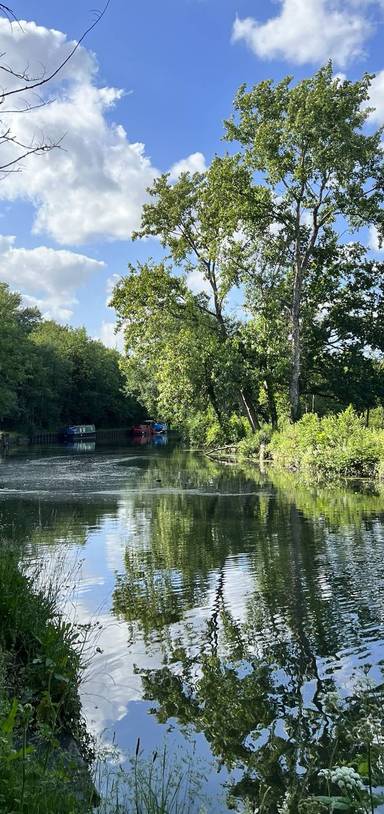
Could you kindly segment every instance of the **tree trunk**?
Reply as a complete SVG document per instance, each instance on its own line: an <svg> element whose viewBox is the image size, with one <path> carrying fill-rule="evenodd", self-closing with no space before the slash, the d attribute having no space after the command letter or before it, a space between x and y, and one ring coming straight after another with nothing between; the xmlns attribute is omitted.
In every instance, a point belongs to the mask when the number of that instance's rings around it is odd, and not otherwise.
<svg viewBox="0 0 384 814"><path fill-rule="evenodd" d="M278 419L276 405L272 383L272 382L269 376L265 378L264 384L267 396L268 403L268 407L271 421L272 427L275 431L278 427Z"/></svg>
<svg viewBox="0 0 384 814"><path fill-rule="evenodd" d="M292 347L291 368L290 395L291 417L294 423L300 418L300 381L301 346L300 325L300 314L302 281L302 270L300 264L297 262L295 272L291 321L292 319Z"/></svg>
<svg viewBox="0 0 384 814"><path fill-rule="evenodd" d="M253 432L255 432L260 429L260 425L255 407L249 394L245 389L241 389L239 393L241 407L243 411L244 415L248 420Z"/></svg>
<svg viewBox="0 0 384 814"><path fill-rule="evenodd" d="M213 409L217 417L221 429L224 429L224 422L222 414L217 401L216 395L212 381L211 382L208 378L207 383L207 393Z"/></svg>

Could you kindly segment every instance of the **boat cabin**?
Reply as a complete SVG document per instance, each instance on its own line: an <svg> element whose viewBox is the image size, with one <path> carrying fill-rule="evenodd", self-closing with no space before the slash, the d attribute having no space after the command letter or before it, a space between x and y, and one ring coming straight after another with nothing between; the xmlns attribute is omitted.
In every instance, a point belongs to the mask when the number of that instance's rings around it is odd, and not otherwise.
<svg viewBox="0 0 384 814"><path fill-rule="evenodd" d="M165 434L167 431L167 424L164 422L156 421L151 419L138 424L133 427L133 433L136 435L152 435Z"/></svg>
<svg viewBox="0 0 384 814"><path fill-rule="evenodd" d="M66 428L64 432L64 436L66 440L80 440L94 438L96 437L96 429L94 424L82 425L73 425Z"/></svg>

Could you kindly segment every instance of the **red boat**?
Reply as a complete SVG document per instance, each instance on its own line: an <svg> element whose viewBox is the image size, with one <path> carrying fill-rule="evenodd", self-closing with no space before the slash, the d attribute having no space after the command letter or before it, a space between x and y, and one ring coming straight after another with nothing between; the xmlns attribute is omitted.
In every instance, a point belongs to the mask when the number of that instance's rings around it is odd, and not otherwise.
<svg viewBox="0 0 384 814"><path fill-rule="evenodd" d="M132 431L134 435L143 436L148 436L152 434L152 432L151 427L149 422L145 422L145 423L138 424L133 427Z"/></svg>

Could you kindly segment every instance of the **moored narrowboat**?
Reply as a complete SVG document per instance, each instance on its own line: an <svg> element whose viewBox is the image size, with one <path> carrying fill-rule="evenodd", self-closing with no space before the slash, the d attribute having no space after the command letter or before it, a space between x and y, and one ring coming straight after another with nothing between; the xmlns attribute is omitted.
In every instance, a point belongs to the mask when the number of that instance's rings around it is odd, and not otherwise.
<svg viewBox="0 0 384 814"><path fill-rule="evenodd" d="M150 426L146 423L142 423L134 426L132 429L133 434L139 436L144 436L149 435L151 434L151 430Z"/></svg>
<svg viewBox="0 0 384 814"><path fill-rule="evenodd" d="M134 435L154 435L163 434L167 433L168 428L166 422L156 421L151 419L145 421L140 424L135 425L132 430Z"/></svg>
<svg viewBox="0 0 384 814"><path fill-rule="evenodd" d="M157 435L159 434L163 434L167 433L167 429L168 429L166 422L157 421L153 421L155 422L152 422L152 432Z"/></svg>
<svg viewBox="0 0 384 814"><path fill-rule="evenodd" d="M66 427L64 431L64 440L74 442L72 441L92 440L96 440L96 429L94 424L84 424L82 425L74 425Z"/></svg>

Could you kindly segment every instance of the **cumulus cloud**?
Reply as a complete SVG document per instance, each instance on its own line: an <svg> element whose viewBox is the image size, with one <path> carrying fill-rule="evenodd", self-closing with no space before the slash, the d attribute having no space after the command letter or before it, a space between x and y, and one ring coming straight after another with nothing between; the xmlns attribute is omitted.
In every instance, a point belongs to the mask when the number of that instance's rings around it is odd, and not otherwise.
<svg viewBox="0 0 384 814"><path fill-rule="evenodd" d="M195 294L205 293L211 297L212 295L212 288L209 282L202 273L199 269L195 269L187 274L186 281L187 285L191 292Z"/></svg>
<svg viewBox="0 0 384 814"><path fill-rule="evenodd" d="M106 304L107 308L109 306L113 291L116 285L121 278L121 275L114 273L107 279L106 284Z"/></svg>
<svg viewBox="0 0 384 814"><path fill-rule="evenodd" d="M370 249L375 252L384 252L384 247L380 245L379 237L377 228L375 226L371 226L369 230L369 237L368 244Z"/></svg>
<svg viewBox="0 0 384 814"><path fill-rule="evenodd" d="M111 321L103 321L101 325L100 334L99 339L106 347L115 349L122 353L124 349L124 335L123 330L115 331L116 327L116 323Z"/></svg>
<svg viewBox="0 0 384 814"><path fill-rule="evenodd" d="M87 282L92 274L104 268L104 262L93 259L87 256L63 249L57 250L43 246L31 249L16 248L14 236L0 236L0 279L8 283L11 287L21 291L26 304L37 306L42 312L44 317L67 321L72 315L74 306L77 304L76 291L78 287Z"/></svg>
<svg viewBox="0 0 384 814"><path fill-rule="evenodd" d="M106 115L121 98L124 92L113 87L97 87L97 65L95 57L84 48L80 48L66 67L55 86L42 92L53 95L49 104L26 113L2 113L3 124L25 144L62 141L62 149L53 151L42 157L31 157L24 163L23 172L10 174L3 179L0 186L0 198L11 200L19 198L31 201L36 207L34 233L46 232L60 244L80 244L95 238L126 239L139 224L141 208L146 196L146 190L157 174L141 143L131 143L124 128L118 124L110 123ZM39 76L57 66L72 46L63 33L28 22L22 21L20 26L10 26L8 21L0 18L0 49L7 54L2 60L21 72L28 66L28 75ZM14 157L14 146L2 145L1 165ZM37 100L30 97L28 101L32 103Z"/></svg>
<svg viewBox="0 0 384 814"><path fill-rule="evenodd" d="M206 171L207 167L204 155L200 152L195 152L187 157L178 161L179 162L174 163L170 169L170 180L176 181L183 172L188 172L193 173L197 172L201 173Z"/></svg>
<svg viewBox="0 0 384 814"><path fill-rule="evenodd" d="M78 245L96 239L127 239L139 225L142 206L147 196L146 191L158 174L141 142L131 143L123 125L109 121L111 112L125 94L120 88L98 86L98 68L95 56L81 46L56 79L40 90L48 104L26 112L2 113L2 124L24 144L61 143L61 149L56 149L40 157L30 157L23 162L23 171L5 176L0 183L0 198L11 200L20 199L30 201L37 208L33 232L47 234L60 244ZM13 26L0 17L0 51L6 53L1 62L22 73L27 67L29 76L40 77L47 75L63 60L73 46L64 33L25 21ZM173 165L171 172L174 179L184 170L201 171L206 168L203 154L197 152ZM15 157L15 146L2 144L0 167ZM15 96L11 106L37 103L41 98L29 94L27 98Z"/></svg>
<svg viewBox="0 0 384 814"><path fill-rule="evenodd" d="M369 106L375 108L373 112L371 113L369 118L371 122L380 125L384 124L384 69L383 71L378 72L371 84L370 93Z"/></svg>
<svg viewBox="0 0 384 814"><path fill-rule="evenodd" d="M320 63L330 58L341 67L345 66L350 60L362 54L365 41L369 36L373 27L366 14L362 12L361 6L368 3L354 0L280 0L280 12L262 24L251 17L235 20L232 33L232 41L237 42L243 40L259 58L282 58L298 64L311 63Z"/></svg>

